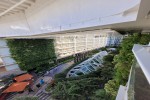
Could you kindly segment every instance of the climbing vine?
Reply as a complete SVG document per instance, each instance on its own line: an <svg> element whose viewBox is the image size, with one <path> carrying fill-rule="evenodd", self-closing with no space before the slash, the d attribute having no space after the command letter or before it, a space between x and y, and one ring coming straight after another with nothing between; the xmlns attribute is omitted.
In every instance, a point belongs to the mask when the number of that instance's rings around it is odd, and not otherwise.
<svg viewBox="0 0 150 100"><path fill-rule="evenodd" d="M54 46L54 40L50 39L10 39L12 40L7 40L7 43L10 49L10 50L12 57L13 58L15 59L17 63L23 71L24 70L30 70L35 68L36 69L40 69L40 70L44 69L50 65L52 63L54 63L54 61L56 58Z"/></svg>

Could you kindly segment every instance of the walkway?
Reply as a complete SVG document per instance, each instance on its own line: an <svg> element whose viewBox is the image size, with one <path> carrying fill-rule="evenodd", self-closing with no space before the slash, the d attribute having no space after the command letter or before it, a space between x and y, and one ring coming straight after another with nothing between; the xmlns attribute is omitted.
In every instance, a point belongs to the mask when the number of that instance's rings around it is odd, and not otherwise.
<svg viewBox="0 0 150 100"><path fill-rule="evenodd" d="M45 91L45 87L46 88L48 83L44 84L41 88L34 96L38 97L39 100L49 100L50 98L50 93L46 93Z"/></svg>
<svg viewBox="0 0 150 100"><path fill-rule="evenodd" d="M46 73L45 76L49 76L53 78L54 78L55 75L62 72L63 71L68 68L75 63L73 62L75 61L73 61L63 64L58 65L58 66L51 70Z"/></svg>
<svg viewBox="0 0 150 100"><path fill-rule="evenodd" d="M64 64L61 64L56 67L53 69L49 71L47 71L47 74L46 72L45 77L47 76L53 78L54 78L55 75L62 72L63 71L68 68L73 64L74 64L74 61L69 62ZM47 86L47 84L43 84L45 85L43 86L42 87L34 96L37 96L39 100L50 100L50 93L46 93L45 90L45 89ZM49 81L48 83L50 83ZM50 79L50 81L51 81L51 80Z"/></svg>

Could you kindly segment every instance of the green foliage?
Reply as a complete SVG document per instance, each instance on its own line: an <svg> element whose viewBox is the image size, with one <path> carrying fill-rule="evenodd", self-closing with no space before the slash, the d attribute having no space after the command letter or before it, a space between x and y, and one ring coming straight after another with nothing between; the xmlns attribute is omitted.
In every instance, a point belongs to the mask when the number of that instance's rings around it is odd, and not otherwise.
<svg viewBox="0 0 150 100"><path fill-rule="evenodd" d="M95 54L101 52L99 51L103 51L108 50L104 47L103 47L89 51L88 52L88 57L90 57Z"/></svg>
<svg viewBox="0 0 150 100"><path fill-rule="evenodd" d="M104 67L102 67L96 71L91 72L91 73L85 75L81 75L78 77L66 78L66 76L69 70L75 66L73 65L63 72L58 74L56 74L54 79L57 81L62 82L60 81L65 81L78 80L86 78L99 77L103 80L103 84L104 83L113 78L114 70L114 65L109 63L110 64L106 63L108 64L104 65Z"/></svg>
<svg viewBox="0 0 150 100"><path fill-rule="evenodd" d="M140 39L140 43L144 45L147 45L150 41L150 34L146 34L142 35L142 38Z"/></svg>
<svg viewBox="0 0 150 100"><path fill-rule="evenodd" d="M107 50L106 47L103 47L99 49L102 51L106 51Z"/></svg>
<svg viewBox="0 0 150 100"><path fill-rule="evenodd" d="M111 95L112 97L110 98L115 98L116 97L119 85L115 80L109 80L107 84L105 84L105 88L104 88L106 91L106 93Z"/></svg>
<svg viewBox="0 0 150 100"><path fill-rule="evenodd" d="M58 63L65 63L70 61L74 59L74 57L72 56L67 56L69 57L62 58L57 60Z"/></svg>
<svg viewBox="0 0 150 100"><path fill-rule="evenodd" d="M108 60L106 56L106 62L108 62L103 64L104 66L99 69L98 70L88 74L84 75L80 75L79 77L67 78L66 77L67 74L69 70L78 64L82 62L82 61L73 65L68 69L61 73L56 75L55 76L56 85L52 94L54 98L58 98L62 100L84 100L88 98L90 98L90 100L100 100L101 97L101 100L111 100L109 95L106 94L105 90L98 90L104 88L104 84L108 82L108 80L112 79L113 78L114 70L114 64L112 63L113 59L111 58L113 58L115 54L112 53L112 54L108 56ZM48 87L46 88L53 89L49 87ZM105 92L105 96L104 94Z"/></svg>
<svg viewBox="0 0 150 100"><path fill-rule="evenodd" d="M112 62L114 57L114 56L109 54L109 55L104 56L103 59L104 62Z"/></svg>
<svg viewBox="0 0 150 100"><path fill-rule="evenodd" d="M133 45L139 42L141 37L137 34L134 34L134 35L127 38L123 40L122 44L121 45L121 49L119 55L115 56L114 61L116 63L115 67L116 69L116 73L115 77L116 81L117 82L123 85L125 85L128 79L129 72L132 64L132 61L134 57L132 51Z"/></svg>
<svg viewBox="0 0 150 100"><path fill-rule="evenodd" d="M30 70L34 68L39 69L37 70L42 70L42 69L47 67L48 65L49 67L49 64L53 63L53 62L56 58L55 53L53 41L51 38L51 40L45 39L15 39L11 40L7 40L9 41L7 42L10 49L11 54L14 59L16 60L17 64L19 64L20 68L23 70Z"/></svg>
<svg viewBox="0 0 150 100"><path fill-rule="evenodd" d="M57 83L53 92L52 95L55 98L60 98L62 100L84 100L92 94L93 94L93 92L97 89L99 89L99 84L103 83L101 82L103 81L99 78L85 78L83 79L77 80L67 81L59 82Z"/></svg>
<svg viewBox="0 0 150 100"><path fill-rule="evenodd" d="M12 100L39 100L38 97L32 97L26 96L24 97L17 97L14 99Z"/></svg>
<svg viewBox="0 0 150 100"><path fill-rule="evenodd" d="M127 83L129 74L131 67L131 66L133 62L134 54L133 56L132 49L134 44L148 44L150 40L150 35L148 34L134 34L132 35L127 38L126 38L122 41L121 48L118 55L114 57L115 68L115 72L113 80L108 81L108 82L109 83L105 84L105 87L106 93L112 96L112 98L115 98L117 94L118 89L120 85L125 85Z"/></svg>
<svg viewBox="0 0 150 100"><path fill-rule="evenodd" d="M105 89L99 89L95 91L94 92L93 96L91 96L91 100L113 100L108 94L107 96Z"/></svg>
<svg viewBox="0 0 150 100"><path fill-rule="evenodd" d="M101 48L97 49L89 51L92 55L100 52Z"/></svg>
<svg viewBox="0 0 150 100"><path fill-rule="evenodd" d="M109 80L113 78L114 72L114 66L112 65L105 65L101 70L101 76L100 74L101 78L102 79L103 79L105 83Z"/></svg>

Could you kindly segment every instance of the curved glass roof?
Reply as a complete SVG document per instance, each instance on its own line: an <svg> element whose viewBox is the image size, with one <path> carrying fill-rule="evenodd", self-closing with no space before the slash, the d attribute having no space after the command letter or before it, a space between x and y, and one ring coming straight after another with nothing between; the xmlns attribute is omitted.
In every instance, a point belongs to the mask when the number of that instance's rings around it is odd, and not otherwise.
<svg viewBox="0 0 150 100"><path fill-rule="evenodd" d="M94 55L90 58L83 62L79 64L73 68L68 72L67 77L74 77L86 74L88 74L99 69L101 66L103 62L102 60L104 56L108 55L109 54L105 51L102 51Z"/></svg>

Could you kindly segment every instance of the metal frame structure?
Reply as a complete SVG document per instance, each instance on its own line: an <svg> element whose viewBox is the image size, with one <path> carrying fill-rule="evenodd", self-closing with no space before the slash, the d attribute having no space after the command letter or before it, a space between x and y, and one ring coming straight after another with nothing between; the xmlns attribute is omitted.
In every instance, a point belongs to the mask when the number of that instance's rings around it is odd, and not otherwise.
<svg viewBox="0 0 150 100"><path fill-rule="evenodd" d="M27 7L31 7L32 4L35 3L35 0L0 0L0 17L3 16L4 16L17 13L22 12L23 12L27 9L29 8Z"/></svg>
<svg viewBox="0 0 150 100"><path fill-rule="evenodd" d="M67 78L72 77L74 77L87 74L97 70L101 67L102 67L103 60L102 60L104 56L108 55L109 54L105 51L102 51L98 53L92 56L94 57L90 58L87 60L81 63L70 70L67 75Z"/></svg>

